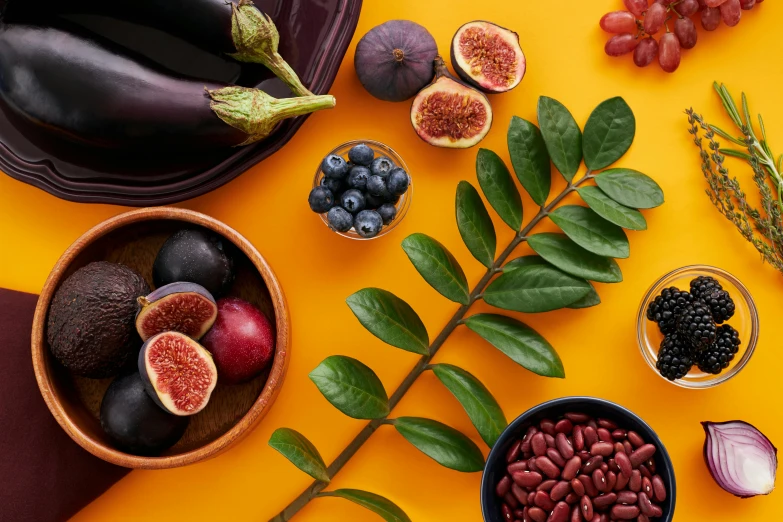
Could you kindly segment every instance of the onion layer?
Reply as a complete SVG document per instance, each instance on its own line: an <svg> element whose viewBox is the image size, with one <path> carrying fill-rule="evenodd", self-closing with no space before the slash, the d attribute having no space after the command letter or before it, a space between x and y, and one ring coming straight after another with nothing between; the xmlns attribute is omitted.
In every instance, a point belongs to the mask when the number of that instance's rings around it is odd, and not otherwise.
<svg viewBox="0 0 783 522"><path fill-rule="evenodd" d="M752 425L742 421L730 421L721 423L701 422L706 434L704 449L704 458L711 475L721 488L734 495L743 498L770 494L774 488L777 466L777 450L767 437Z"/></svg>

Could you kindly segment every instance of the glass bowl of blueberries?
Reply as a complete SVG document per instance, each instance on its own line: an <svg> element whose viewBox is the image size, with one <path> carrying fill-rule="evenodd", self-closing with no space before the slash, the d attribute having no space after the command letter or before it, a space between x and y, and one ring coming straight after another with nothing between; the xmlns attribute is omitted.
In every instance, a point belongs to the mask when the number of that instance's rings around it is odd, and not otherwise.
<svg viewBox="0 0 783 522"><path fill-rule="evenodd" d="M412 184L408 169L402 158L391 148L381 143L369 140L347 142L335 148L323 159L316 172L312 189L308 199L311 210L319 214L326 225L335 232L347 238L361 240L373 239L387 234L401 222L410 206L412 194Z"/></svg>

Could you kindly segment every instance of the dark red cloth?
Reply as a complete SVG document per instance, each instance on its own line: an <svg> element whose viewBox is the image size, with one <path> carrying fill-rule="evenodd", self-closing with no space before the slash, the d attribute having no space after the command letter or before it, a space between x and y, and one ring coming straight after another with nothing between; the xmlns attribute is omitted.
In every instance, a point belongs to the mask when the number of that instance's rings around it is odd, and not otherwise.
<svg viewBox="0 0 783 522"><path fill-rule="evenodd" d="M30 344L32 322L37 296L0 289L0 522L64 522L130 471L110 464L93 456L71 440L55 421L40 394L33 371Z"/></svg>

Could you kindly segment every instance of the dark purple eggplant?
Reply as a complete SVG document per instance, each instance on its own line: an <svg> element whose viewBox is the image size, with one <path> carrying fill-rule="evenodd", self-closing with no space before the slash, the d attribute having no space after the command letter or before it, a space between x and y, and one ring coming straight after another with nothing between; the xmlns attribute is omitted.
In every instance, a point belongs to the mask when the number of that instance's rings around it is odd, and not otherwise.
<svg viewBox="0 0 783 522"><path fill-rule="evenodd" d="M49 129L76 141L107 148L236 146L249 144L267 137L280 120L335 106L334 98L330 95L276 99L259 90L177 76L142 57L131 56L109 42L53 27L10 24L0 25L0 100L17 114L39 126Z"/></svg>
<svg viewBox="0 0 783 522"><path fill-rule="evenodd" d="M279 33L271 19L254 6L251 0L238 0L238 3L228 0L0 0L0 9L10 21L18 20L38 22L42 16L70 14L95 14L146 25L178 37L213 53L226 54L238 61L264 64L298 96L312 95L289 65L278 53Z"/></svg>

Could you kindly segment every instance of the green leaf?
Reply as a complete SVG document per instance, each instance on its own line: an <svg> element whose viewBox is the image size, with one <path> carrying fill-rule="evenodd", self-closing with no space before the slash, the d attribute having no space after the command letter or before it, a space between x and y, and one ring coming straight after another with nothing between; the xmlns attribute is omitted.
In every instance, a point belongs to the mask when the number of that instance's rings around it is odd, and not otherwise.
<svg viewBox="0 0 783 522"><path fill-rule="evenodd" d="M375 419L385 417L390 412L388 397L382 383L373 370L361 362L351 357L335 355L326 358L320 365L310 372L309 376L324 396L330 403L347 416L358 419Z"/></svg>
<svg viewBox="0 0 783 522"><path fill-rule="evenodd" d="M664 194L659 185L651 178L640 172L630 169L618 169L607 170L595 177L596 184L608 195L617 202L629 207L640 209L654 208L664 203Z"/></svg>
<svg viewBox="0 0 783 522"><path fill-rule="evenodd" d="M429 340L426 328L417 314L407 303L386 290L374 288L365 288L348 297L346 302L362 325L373 334L386 343L404 350L423 355L427 355L429 348Z"/></svg>
<svg viewBox="0 0 783 522"><path fill-rule="evenodd" d="M456 199L456 216L459 232L468 249L475 258L485 266L489 268L493 265L496 252L496 233L490 216L477 190L467 181L460 181L457 188Z"/></svg>
<svg viewBox="0 0 783 522"><path fill-rule="evenodd" d="M552 266L538 255L529 255L527 256L523 256L512 260L506 263L502 268L503 272L509 272L526 266L537 265Z"/></svg>
<svg viewBox="0 0 783 522"><path fill-rule="evenodd" d="M588 119L584 129L583 144L585 164L590 170L600 170L615 162L626 153L634 140L636 125L634 114L623 98L615 97L601 102Z"/></svg>
<svg viewBox="0 0 783 522"><path fill-rule="evenodd" d="M346 499L375 513L388 522L411 522L411 519L395 504L389 500L379 495L369 492L353 489L338 489L340 490L322 492L317 495L320 497L336 497Z"/></svg>
<svg viewBox="0 0 783 522"><path fill-rule="evenodd" d="M645 218L638 210L632 209L618 203L605 194L601 189L595 186L585 186L578 189L578 193L587 204L600 216L608 221L626 229L635 230L646 230L647 226Z"/></svg>
<svg viewBox="0 0 783 522"><path fill-rule="evenodd" d="M551 233L541 233L528 237L528 243L532 249L544 259L564 272L580 278L607 283L617 283L623 280L621 269L613 259L593 254L579 246L563 234Z"/></svg>
<svg viewBox="0 0 783 522"><path fill-rule="evenodd" d="M550 214L550 218L557 225L578 245L595 254L603 256L619 258L627 258L630 254L630 247L624 231L619 227L605 220L589 208L575 205L566 205L558 208Z"/></svg>
<svg viewBox="0 0 783 522"><path fill-rule="evenodd" d="M324 482L329 483L330 479L323 459L315 446L302 434L292 429L286 428L279 428L272 435L268 443L268 445L280 453L299 469L317 480Z"/></svg>
<svg viewBox="0 0 783 522"><path fill-rule="evenodd" d="M523 323L513 318L495 314L477 314L466 319L465 324L485 340L501 351L518 364L532 372L547 377L565 378L565 373L562 362L553 347L537 332Z"/></svg>
<svg viewBox="0 0 783 522"><path fill-rule="evenodd" d="M591 284L591 289L590 293L586 296L578 301L572 304L567 306L567 308L572 309L580 309L587 308L599 305L601 302L600 297L594 288Z"/></svg>
<svg viewBox="0 0 783 522"><path fill-rule="evenodd" d="M435 375L457 399L461 404L482 438L489 447L493 446L507 425L507 421L503 412L499 405L488 389L473 375L459 367L447 364L437 364L431 367Z"/></svg>
<svg viewBox="0 0 783 522"><path fill-rule="evenodd" d="M556 100L543 96L538 101L538 122L548 153L559 172L570 182L578 171L582 158L582 134L575 120L566 107Z"/></svg>
<svg viewBox="0 0 783 522"><path fill-rule="evenodd" d="M402 247L421 276L436 290L448 299L463 304L469 304L469 292L467 279L462 269L456 259L444 246L434 239L424 234L416 233L403 240Z"/></svg>
<svg viewBox="0 0 783 522"><path fill-rule="evenodd" d="M396 429L408 442L440 464L448 468L463 472L482 472L485 463L483 455L477 445L470 439L459 431L444 424L430 419L413 417L401 417L392 421Z"/></svg>
<svg viewBox="0 0 783 522"><path fill-rule="evenodd" d="M739 158L747 161L751 161L751 156L745 152L732 149L728 149L720 148L719 151L722 155L729 156Z"/></svg>
<svg viewBox="0 0 783 522"><path fill-rule="evenodd" d="M512 165L518 179L535 203L541 206L545 205L551 186L551 168L550 159L540 130L533 123L515 116L511 120L507 139Z"/></svg>
<svg viewBox="0 0 783 522"><path fill-rule="evenodd" d="M590 287L589 283L582 279L573 277L550 265L534 265L526 266L504 273L490 284L486 289L483 296L486 303L499 308L528 313L534 313L545 312L562 308L579 300L589 293Z"/></svg>
<svg viewBox="0 0 783 522"><path fill-rule="evenodd" d="M518 231L522 225L523 209L520 195L505 164L497 154L487 149L480 149L477 155L476 167L478 180L483 192L489 202L504 222L510 226L513 230Z"/></svg>

